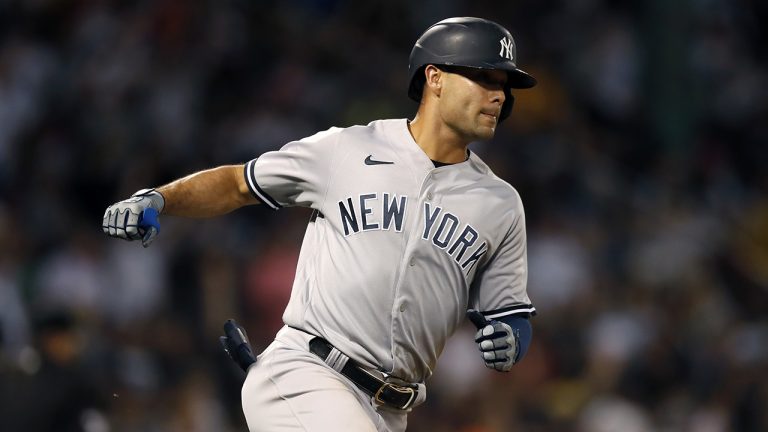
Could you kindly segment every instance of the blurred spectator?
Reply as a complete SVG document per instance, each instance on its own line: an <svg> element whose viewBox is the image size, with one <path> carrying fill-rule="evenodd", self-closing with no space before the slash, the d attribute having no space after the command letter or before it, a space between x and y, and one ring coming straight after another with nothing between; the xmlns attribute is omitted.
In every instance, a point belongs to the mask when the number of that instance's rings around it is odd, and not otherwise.
<svg viewBox="0 0 768 432"><path fill-rule="evenodd" d="M39 362L30 375L20 371L5 374L0 392L0 416L4 430L33 431L63 431L72 432L109 431L109 423L105 412L106 402L85 366L82 359L84 341L73 316L62 312L46 312L39 315L34 329L37 336L36 346L39 354Z"/></svg>

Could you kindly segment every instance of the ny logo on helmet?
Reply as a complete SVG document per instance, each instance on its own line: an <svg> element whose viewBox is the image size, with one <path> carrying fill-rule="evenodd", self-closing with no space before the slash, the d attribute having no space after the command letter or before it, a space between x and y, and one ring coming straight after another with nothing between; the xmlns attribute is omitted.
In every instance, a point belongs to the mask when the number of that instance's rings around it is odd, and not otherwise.
<svg viewBox="0 0 768 432"><path fill-rule="evenodd" d="M513 42L510 38L504 37L499 41L501 46L500 50L499 55L510 60L514 60L513 55L513 51L514 47Z"/></svg>

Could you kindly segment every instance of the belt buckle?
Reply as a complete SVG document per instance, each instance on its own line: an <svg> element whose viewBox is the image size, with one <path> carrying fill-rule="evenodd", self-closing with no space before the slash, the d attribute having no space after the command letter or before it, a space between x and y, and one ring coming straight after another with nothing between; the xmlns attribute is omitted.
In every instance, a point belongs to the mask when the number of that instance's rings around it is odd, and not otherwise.
<svg viewBox="0 0 768 432"><path fill-rule="evenodd" d="M406 387L397 385L390 383L384 383L377 391L374 396L374 399L381 404L390 405L390 404L380 399L380 397L384 389L388 387L399 393L410 394L409 398L406 403L402 406L394 406L397 408L403 410L407 409L415 399L416 393L415 389L411 387Z"/></svg>

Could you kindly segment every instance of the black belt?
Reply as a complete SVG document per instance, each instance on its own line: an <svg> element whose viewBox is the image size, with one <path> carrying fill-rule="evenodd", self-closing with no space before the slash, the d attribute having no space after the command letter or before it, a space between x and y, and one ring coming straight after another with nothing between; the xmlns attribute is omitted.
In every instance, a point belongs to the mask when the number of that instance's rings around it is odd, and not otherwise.
<svg viewBox="0 0 768 432"><path fill-rule="evenodd" d="M386 382L378 378L356 364L355 360L349 359L340 372L378 402L398 409L405 410L411 407L416 399L418 392L417 387L401 386ZM310 351L325 361L331 352L333 346L323 338L315 337L309 341Z"/></svg>

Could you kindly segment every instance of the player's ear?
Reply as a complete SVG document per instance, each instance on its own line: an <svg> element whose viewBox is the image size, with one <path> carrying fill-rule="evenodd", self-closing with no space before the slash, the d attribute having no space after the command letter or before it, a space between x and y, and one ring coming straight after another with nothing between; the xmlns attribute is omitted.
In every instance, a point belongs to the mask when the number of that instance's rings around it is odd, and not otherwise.
<svg viewBox="0 0 768 432"><path fill-rule="evenodd" d="M425 78L425 82L424 91L431 93L438 97L440 96L442 87L442 81L444 77L443 73L440 69L433 65L427 65L424 70Z"/></svg>

